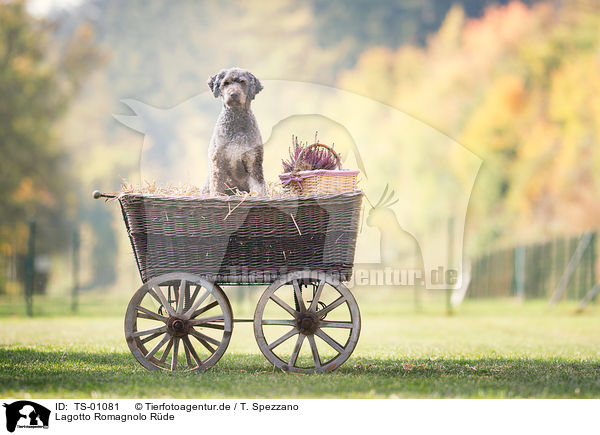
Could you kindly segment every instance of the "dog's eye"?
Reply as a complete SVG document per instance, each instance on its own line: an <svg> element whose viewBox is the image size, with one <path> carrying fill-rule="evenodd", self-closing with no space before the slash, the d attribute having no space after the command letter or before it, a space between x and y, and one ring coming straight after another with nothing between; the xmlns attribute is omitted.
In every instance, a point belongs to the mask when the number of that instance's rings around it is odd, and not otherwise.
<svg viewBox="0 0 600 435"><path fill-rule="evenodd" d="M227 86L232 82L228 81L224 81L223 84L225 86Z"/></svg>
<svg viewBox="0 0 600 435"><path fill-rule="evenodd" d="M246 84L247 81L245 79L241 79L239 80L241 84Z"/></svg>

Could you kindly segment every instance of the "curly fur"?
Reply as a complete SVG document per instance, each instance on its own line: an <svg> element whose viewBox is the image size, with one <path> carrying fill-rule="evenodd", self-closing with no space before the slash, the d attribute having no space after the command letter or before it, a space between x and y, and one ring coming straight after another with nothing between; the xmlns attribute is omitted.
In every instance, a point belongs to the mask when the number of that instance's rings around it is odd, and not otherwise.
<svg viewBox="0 0 600 435"><path fill-rule="evenodd" d="M203 188L203 192L213 195L226 194L232 194L236 188L241 191L254 192L265 195L266 191L263 172L263 145L262 140L255 117L250 108L251 102L263 88L259 80L247 70L236 68L232 68L221 71L208 79L207 83L215 98L221 98L223 102L223 108L217 120L209 146L209 174Z"/></svg>

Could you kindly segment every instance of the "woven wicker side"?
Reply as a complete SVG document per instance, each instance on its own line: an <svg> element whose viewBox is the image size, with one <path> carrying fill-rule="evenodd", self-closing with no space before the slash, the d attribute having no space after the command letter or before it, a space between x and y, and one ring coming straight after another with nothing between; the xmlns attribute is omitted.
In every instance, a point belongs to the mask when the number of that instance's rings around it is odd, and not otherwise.
<svg viewBox="0 0 600 435"><path fill-rule="evenodd" d="M302 182L303 189L303 193L307 194L322 193L349 192L356 189L357 177L355 176L348 176L344 177L336 176L319 175L319 176L307 178Z"/></svg>
<svg viewBox="0 0 600 435"><path fill-rule="evenodd" d="M355 170L312 170L308 171L302 171L295 173L291 173L281 174L279 177L287 190L296 194L311 195L318 195L332 193L337 193L352 192L356 190L359 171Z"/></svg>
<svg viewBox="0 0 600 435"><path fill-rule="evenodd" d="M299 270L311 270L328 272L341 280L349 280L352 270L362 194L358 191L352 193L272 199L260 198L214 198L206 199L126 194L119 197L143 282L159 275L175 271L187 272L206 277L221 283L254 284L273 282L281 273Z"/></svg>

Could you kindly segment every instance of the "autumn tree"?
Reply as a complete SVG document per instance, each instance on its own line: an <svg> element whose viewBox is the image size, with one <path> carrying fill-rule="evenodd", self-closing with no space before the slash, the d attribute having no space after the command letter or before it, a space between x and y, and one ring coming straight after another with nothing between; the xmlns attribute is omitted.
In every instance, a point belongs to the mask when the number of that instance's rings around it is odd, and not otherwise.
<svg viewBox="0 0 600 435"><path fill-rule="evenodd" d="M481 18L467 18L460 6L451 9L440 29L429 38L425 47L404 45L394 49L380 47L366 50L354 68L339 75L340 86L373 97L401 109L454 138L484 160L470 203L468 224L475 234L473 249L484 249L492 243L515 243L560 234L574 233L598 226L600 211L597 199L600 193L599 81L600 11L596 1L578 0L571 2L541 2L530 7L516 0L504 6L489 6ZM461 168L458 162L456 172L460 178Z"/></svg>
<svg viewBox="0 0 600 435"><path fill-rule="evenodd" d="M0 240L5 250L14 249L22 244L27 233L26 220L33 216L40 224L38 248L47 251L61 248L68 239L65 235L72 209L69 204L69 168L57 137L57 126L69 103L80 87L83 79L90 69L96 66L101 57L93 46L93 32L87 27L79 27L63 45L57 47L51 43L51 23L32 17L27 13L24 1L0 2L0 147L2 154L0 165Z"/></svg>

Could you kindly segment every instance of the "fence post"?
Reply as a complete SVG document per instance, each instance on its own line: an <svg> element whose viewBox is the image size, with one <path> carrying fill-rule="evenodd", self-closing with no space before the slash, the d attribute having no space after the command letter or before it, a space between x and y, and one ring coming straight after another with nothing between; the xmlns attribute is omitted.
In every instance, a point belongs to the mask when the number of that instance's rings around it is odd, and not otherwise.
<svg viewBox="0 0 600 435"><path fill-rule="evenodd" d="M25 277L24 287L26 311L27 316L32 317L33 315L33 304L34 282L34 273L35 251L35 220L32 216L28 221L29 229L27 254L25 261Z"/></svg>
<svg viewBox="0 0 600 435"><path fill-rule="evenodd" d="M525 284L524 286L525 278L525 246L515 246L515 253L514 257L515 261L514 270L514 289L515 295L522 300L524 300L525 294Z"/></svg>
<svg viewBox="0 0 600 435"><path fill-rule="evenodd" d="M448 235L448 243L447 250L448 248L447 257L447 266L449 271L453 264L454 240L454 218L452 215L448 220L448 229L447 227ZM446 312L449 316L453 314L453 310L451 300L453 289L446 289Z"/></svg>
<svg viewBox="0 0 600 435"><path fill-rule="evenodd" d="M73 281L71 312L75 313L78 311L78 302L79 288L80 284L79 281L80 259L80 239L79 230L78 228L73 232L72 249L72 265Z"/></svg>
<svg viewBox="0 0 600 435"><path fill-rule="evenodd" d="M421 295L422 286L415 282L415 285L413 286L414 306L415 311L418 312L422 310ZM417 266L421 268L425 274L424 264L422 262L422 256L420 248L417 242L415 245L414 256L417 260ZM424 281L426 276L423 276Z"/></svg>
<svg viewBox="0 0 600 435"><path fill-rule="evenodd" d="M592 233L592 234L588 250L589 250L587 257L588 258L587 265L585 280L585 288L581 290L585 291L586 289L592 287L596 284L595 279L595 254L596 236L596 232Z"/></svg>
<svg viewBox="0 0 600 435"><path fill-rule="evenodd" d="M560 281L553 294L550 301L550 305L555 305L562 298L577 267L592 237L593 233L588 231L582 235L572 256L567 267L562 276Z"/></svg>
<svg viewBox="0 0 600 435"><path fill-rule="evenodd" d="M591 265L590 272L590 280L593 286L597 281L596 280L596 252L597 234L595 231L590 242L591 255L589 256L591 257L590 261Z"/></svg>

